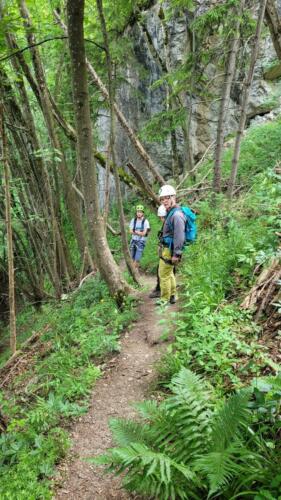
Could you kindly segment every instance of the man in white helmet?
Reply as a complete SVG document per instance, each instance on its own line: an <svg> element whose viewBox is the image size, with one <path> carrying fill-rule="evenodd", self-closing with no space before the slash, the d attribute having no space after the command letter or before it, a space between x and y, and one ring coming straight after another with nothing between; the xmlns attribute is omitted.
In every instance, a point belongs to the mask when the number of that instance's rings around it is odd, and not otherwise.
<svg viewBox="0 0 281 500"><path fill-rule="evenodd" d="M174 266L180 261L185 241L185 231L186 217L180 209L176 202L176 192L173 186L169 185L165 185L160 188L159 194L160 202L165 208L167 213L163 227L163 235L161 241L162 247L159 264L159 272L161 292L161 302L174 304L176 301L176 282L173 270Z"/></svg>

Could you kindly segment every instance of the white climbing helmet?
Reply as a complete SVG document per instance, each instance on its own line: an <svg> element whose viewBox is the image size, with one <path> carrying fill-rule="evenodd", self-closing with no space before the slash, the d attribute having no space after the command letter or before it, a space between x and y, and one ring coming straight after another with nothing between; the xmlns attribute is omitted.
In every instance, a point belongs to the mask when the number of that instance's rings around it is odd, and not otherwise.
<svg viewBox="0 0 281 500"><path fill-rule="evenodd" d="M165 217L167 213L166 208L165 209L164 205L160 205L158 209L157 215L160 217Z"/></svg>
<svg viewBox="0 0 281 500"><path fill-rule="evenodd" d="M176 195L176 191L174 187L170 185L165 185L161 187L159 191L159 196L160 198L166 196L174 196Z"/></svg>

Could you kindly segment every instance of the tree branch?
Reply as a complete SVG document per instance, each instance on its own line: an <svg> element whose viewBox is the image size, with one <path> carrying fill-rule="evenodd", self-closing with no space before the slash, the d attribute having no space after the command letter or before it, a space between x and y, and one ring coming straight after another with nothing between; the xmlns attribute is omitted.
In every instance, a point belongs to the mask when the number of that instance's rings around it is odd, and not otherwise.
<svg viewBox="0 0 281 500"><path fill-rule="evenodd" d="M68 36L64 35L60 35L62 36L57 36L50 38L45 39L17 50L10 54L1 58L0 57L0 62L2 62L11 58L20 53L22 53L31 48L42 45L43 44L50 41L68 39ZM91 43L102 50L105 50L104 47L97 43L92 40L88 39L85 38L84 40L89 43Z"/></svg>

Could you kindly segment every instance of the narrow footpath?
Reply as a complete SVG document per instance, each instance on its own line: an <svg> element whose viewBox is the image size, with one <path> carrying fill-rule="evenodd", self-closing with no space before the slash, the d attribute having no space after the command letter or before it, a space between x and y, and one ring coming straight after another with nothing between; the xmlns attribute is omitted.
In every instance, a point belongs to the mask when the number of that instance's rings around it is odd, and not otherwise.
<svg viewBox="0 0 281 500"><path fill-rule="evenodd" d="M166 329L173 320L176 310L175 306L170 306L165 314L167 322L159 324L159 320L163 318L159 313L154 301L148 298L148 290L154 287L155 279L146 276L143 280L147 290L141 294L142 301L138 309L139 317L131 330L121 338L121 352L112 358L108 363L102 378L96 384L91 398L89 412L77 422L71 432L72 446L70 453L58 468L58 474L61 478L60 485L56 492L55 499L84 500L108 500L115 499L122 500L134 498L121 488L121 479L105 474L101 467L87 463L84 459L98 455L104 452L113 445L108 423L111 417L133 417L135 412L131 405L135 402L140 401L149 397L148 392L155 377L154 363L158 360L166 349L167 345L163 340L167 335Z"/></svg>

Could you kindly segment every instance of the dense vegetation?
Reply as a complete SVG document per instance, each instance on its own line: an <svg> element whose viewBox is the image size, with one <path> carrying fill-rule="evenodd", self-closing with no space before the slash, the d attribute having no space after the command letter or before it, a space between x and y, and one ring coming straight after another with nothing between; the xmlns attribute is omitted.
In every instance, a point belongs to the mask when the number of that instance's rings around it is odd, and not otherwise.
<svg viewBox="0 0 281 500"><path fill-rule="evenodd" d="M28 334L28 324L31 330L41 332L40 341L36 343L36 348L24 354L27 358L22 369L9 385L9 390L0 395L0 404L3 412L9 419L8 431L0 436L0 495L2 499L19 498L51 498L50 481L54 471L54 466L65 453L69 444L67 433L62 427L64 422L87 412L87 400L94 383L101 373L99 367L108 353L119 350L119 335L135 317L130 300L122 311L118 310L104 283L97 278L84 284L82 288L64 300L60 305L46 304L36 319L32 310L22 312L23 327Z"/></svg>
<svg viewBox="0 0 281 500"><path fill-rule="evenodd" d="M254 322L253 313L240 307L241 301L257 278L252 270L266 268L275 257L280 258L276 234L280 229L280 174L276 174L273 167L280 149L278 137L280 122L251 129L243 143L241 163L247 158L247 167L255 177L231 207L223 197L216 207L204 199L200 204L200 237L195 245L187 249L182 270L182 301L174 341L159 365L159 384L172 394L158 406L153 400L137 405L143 422L112 420L113 436L119 446L97 461L109 465L110 471L127 472L124 483L128 489L159 498L203 498L219 494L223 498L248 497L258 499L276 499L281 495L280 401L281 391L280 375L265 377L268 373L279 373L279 366L267 345L262 322ZM261 145L259 138L265 135L267 128L273 132L270 143ZM266 155L271 164L264 170L264 159ZM277 303L272 306L276 311L280 307ZM277 332L277 350L280 342Z"/></svg>
<svg viewBox="0 0 281 500"><path fill-rule="evenodd" d="M281 451L278 439L280 432L280 376L263 378L269 373L275 373L278 368L263 337L263 325L253 320L252 313L239 307L241 300L256 280L253 270L258 265L261 271L278 252L275 232L279 229L280 176L274 172L274 158L266 171L262 170L263 156L259 163L255 154L252 165L253 181L230 208L224 197L215 208L206 199L200 203L200 229L198 242L187 249L181 272L181 307L174 341L158 367L160 387L172 394L158 406L153 401L137 405L144 423L113 421L112 427L116 441L122 448L115 449L103 460L119 471L129 471L124 482L129 489L162 498L196 498L219 493L226 499L245 494L257 499L279 497L281 480L279 469ZM31 308L21 312L17 322L24 338L30 335L29 330L42 332L39 344L26 358L31 367L22 371L11 381L8 392L1 395L1 407L9 418L8 432L1 435L1 498L12 498L22 492L22 498L51 498L51 488L54 466L68 448L67 432L62 427L63 422L87 411L87 397L94 382L100 374L99 367L108 351L118 350L118 335L136 317L129 302L122 312L117 309L104 283L97 278L86 282L57 306L46 304L36 316ZM243 145L243 154L248 155L248 147L258 149L260 141L254 142L269 129L276 130L276 140L270 143L270 151L279 149L278 133L280 122L249 130ZM157 262L156 241L158 221L151 212L152 231L143 261L144 268L153 269ZM118 239L112 237L113 249L119 253ZM128 216L131 209L129 204L126 209ZM224 442L217 438L224 434ZM20 387L26 387L23 395ZM113 225L116 215L113 211Z"/></svg>
<svg viewBox="0 0 281 500"><path fill-rule="evenodd" d="M244 300L274 263L280 267L280 150L281 119L243 131L252 117L247 115L247 107L260 40L271 35L277 55L281 59L280 27L274 25L275 0L245 3L241 0L225 0L208 8L191 0L171 0L157 5L154 12L163 47L153 43L146 9L156 6L152 0L97 0L93 3L76 0L49 2L22 0L0 1L0 141L1 148L0 219L0 369L0 499L50 499L55 489L55 468L70 447L68 428L76 417L86 413L91 389L102 373L108 355L120 349L120 335L130 327L137 314L132 292L140 282L129 255L126 228L137 203L143 203L152 228L141 263L143 271L157 273L158 189L167 180L178 187L179 200L198 211L199 235L197 242L187 248L180 269L180 303L173 340L158 366L157 399L138 404L138 421L113 420L111 424L116 446L97 461L123 477L125 487L148 498L168 499L243 498L276 500L281 498L281 435L280 320L280 280L269 274L252 309ZM185 49L179 61L173 61L173 26L178 18L186 21ZM204 152L195 152L198 107L210 129ZM129 106L126 117L119 106L120 95L128 93L141 117L138 123L133 122ZM259 105L261 114L277 107L281 88L277 84L272 99ZM227 115L232 103L240 116L231 116L238 130L228 135L229 123ZM143 98L146 86L152 101L162 97L157 114ZM164 145L172 160L165 172L160 161ZM142 43L146 46L151 61L141 64ZM138 75L139 86L132 91L131 70ZM137 30L140 45L130 37Z"/></svg>

